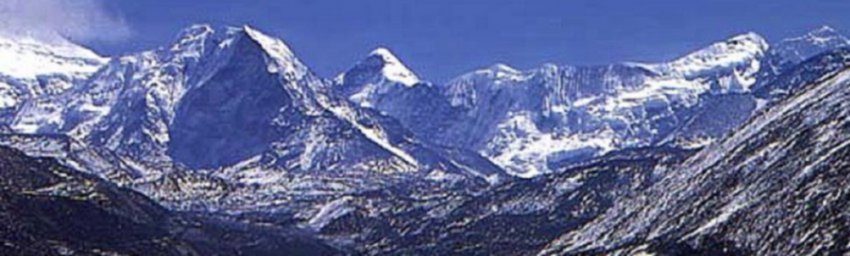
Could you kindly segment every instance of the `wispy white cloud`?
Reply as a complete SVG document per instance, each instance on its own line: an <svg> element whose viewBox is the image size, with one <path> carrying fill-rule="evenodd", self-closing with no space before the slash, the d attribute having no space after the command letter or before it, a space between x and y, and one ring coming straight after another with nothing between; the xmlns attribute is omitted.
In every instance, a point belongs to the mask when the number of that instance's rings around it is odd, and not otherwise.
<svg viewBox="0 0 850 256"><path fill-rule="evenodd" d="M128 38L132 33L130 28L122 17L115 13L110 13L104 6L101 0L0 0L0 33L24 34L39 37L47 37L59 34L78 40L87 41L119 41Z"/></svg>

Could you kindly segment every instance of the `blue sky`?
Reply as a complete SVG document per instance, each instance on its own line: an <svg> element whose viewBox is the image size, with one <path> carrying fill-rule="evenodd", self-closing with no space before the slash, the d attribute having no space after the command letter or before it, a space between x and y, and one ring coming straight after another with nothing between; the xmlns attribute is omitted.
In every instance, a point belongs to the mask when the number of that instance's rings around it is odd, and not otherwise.
<svg viewBox="0 0 850 256"><path fill-rule="evenodd" d="M302 0L276 1L259 0L247 1L172 0L164 1L139 0L110 0L101 2L104 11L128 27L131 33L116 40L88 39L86 43L99 52L112 55L152 48L168 43L180 29L194 23L208 23L230 25L249 24L285 40L306 63L322 76L332 76L350 66L379 45L393 50L405 63L425 79L440 82L471 70L501 62L520 68L532 68L547 62L562 64L599 64L623 61L658 61L672 58L707 44L736 34L753 31L763 35L771 41L802 34L826 24L843 32L850 28L850 1L804 0L640 0L554 0L524 1L498 0L476 1L444 0Z"/></svg>

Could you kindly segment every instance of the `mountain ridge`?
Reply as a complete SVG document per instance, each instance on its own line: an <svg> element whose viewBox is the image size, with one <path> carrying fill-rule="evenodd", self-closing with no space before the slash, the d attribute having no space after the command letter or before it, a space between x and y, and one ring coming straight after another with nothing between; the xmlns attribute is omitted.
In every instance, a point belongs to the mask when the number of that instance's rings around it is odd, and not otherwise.
<svg viewBox="0 0 850 256"><path fill-rule="evenodd" d="M390 51L380 47L333 80L316 75L282 39L274 38L251 27L216 27L198 24L184 29L167 46L111 59L89 77L62 92L33 99L32 108L3 112L0 144L15 147L30 155L56 158L60 164L139 192L172 211L218 214L252 223L303 229L336 246L368 254L440 252L450 253L530 254L543 249L549 253L598 253L649 248L663 252L719 246L736 250L774 252L760 240L747 246L731 243L727 235L712 233L741 215L751 204L738 204L737 187L754 195L779 185L752 174L776 169L777 182L795 174L792 167L807 160L801 181L824 173L824 161L839 162L845 146L843 134L831 131L843 123L843 85L847 83L848 50L832 29L822 29L772 46L754 33L734 36L667 62L577 66L548 64L522 71L501 63L467 73L442 85L421 79ZM34 128L20 129L19 116L51 117L51 121L26 123ZM768 156L783 153L789 156L812 156L789 162ZM727 211L687 205L692 199ZM778 197L803 191L779 189ZM775 205L759 204L763 211L775 210ZM50 109L52 115L42 115L38 108ZM728 164L728 171L711 166ZM794 145L827 145L823 147L799 147ZM744 154L755 147L760 154ZM758 169L746 163L764 163ZM629 212L645 217L633 220ZM778 223L785 219L763 218Z"/></svg>
<svg viewBox="0 0 850 256"><path fill-rule="evenodd" d="M309 70L283 41L263 34L249 26L214 29L210 25L200 24L184 29L170 46L129 57L116 58L99 73L119 77L124 70L144 70L158 66L184 70L144 74L148 88L132 94L146 93L156 95L143 101L154 101L135 106L148 108L145 121L140 123L146 135L125 135L149 140L153 144L137 144L138 150L150 152L154 155L137 157L171 161L166 145L174 138L167 127L174 121L176 108L186 93L205 83L224 61L201 60L205 58L229 58L222 50L230 48L240 33L259 45L269 62L264 71L280 75L286 92L308 118L330 110L333 115L352 121L333 101L339 95L361 108L374 109L393 118L428 143L469 149L490 159L514 176L531 177L550 172L549 163L573 159L577 161L627 147L641 147L664 141L698 146L713 140L720 132L689 131L684 113L712 106L704 103L703 96L748 94L761 88L775 65L787 66L797 59L787 60L756 33L741 34L661 64L629 63L592 67L545 65L536 69L520 71L503 64L467 73L443 85L424 82L388 49L380 46L333 81L318 77ZM56 121L27 124L38 128L28 128L28 133L67 132L78 138L89 137L91 131L117 129L94 125L104 119L126 118L107 114L122 87L95 81L86 90L112 96L95 99L83 92L54 101L67 102L58 111L75 118L48 115ZM834 29L822 28L801 37L780 41L780 51L792 51L799 57L842 45L817 42L845 41ZM750 115L759 105L753 96L735 102L740 106L737 115ZM374 138L376 142L411 164L411 158ZM99 135L95 140L101 145L111 144L106 139L116 133ZM38 111L18 111L17 116L41 116ZM712 129L729 130L739 120ZM128 96L120 101L139 101L142 96ZM245 159L246 155L229 161L230 165Z"/></svg>
<svg viewBox="0 0 850 256"><path fill-rule="evenodd" d="M843 198L842 184L846 182L840 173L844 170L847 141L842 131L847 114L843 109L850 72L845 64L843 68L825 74L809 84L801 85L798 92L762 112L740 127L738 132L699 152L683 164L684 170L671 173L644 193L626 200L594 223L575 232L571 232L554 241L543 254L603 253L607 252L636 253L647 250L647 243L661 250L691 249L698 251L711 251L711 247L721 245L729 251L736 251L763 254L845 253L848 249L841 243L821 242L832 239L812 234L830 234L835 237L841 237L848 232L836 218L843 218L826 209L843 207L841 201L808 201L814 197ZM836 54L846 56L846 50ZM639 202L649 202L644 208ZM822 58L829 60L829 53ZM793 226L782 227L790 222Z"/></svg>

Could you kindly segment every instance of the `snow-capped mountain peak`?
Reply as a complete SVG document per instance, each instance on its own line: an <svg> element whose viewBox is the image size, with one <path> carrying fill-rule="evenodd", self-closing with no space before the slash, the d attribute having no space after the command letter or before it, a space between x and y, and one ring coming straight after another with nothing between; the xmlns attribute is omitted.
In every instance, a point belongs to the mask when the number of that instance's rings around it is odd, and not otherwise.
<svg viewBox="0 0 850 256"><path fill-rule="evenodd" d="M59 125L63 122L56 113L61 112L63 104L51 101L38 102L41 98L61 94L73 88L101 68L108 60L92 51L74 43L57 34L43 34L39 36L15 34L0 34L0 83L0 127L8 125L11 130L19 132L35 132L41 124ZM27 114L19 114L26 109Z"/></svg>
<svg viewBox="0 0 850 256"><path fill-rule="evenodd" d="M351 101L363 107L375 107L378 102L382 101L383 96L393 94L400 93L414 88L421 83L417 75L413 72L394 54L387 48L380 47L374 50L365 58L346 71L336 77L335 82L338 85L337 90Z"/></svg>
<svg viewBox="0 0 850 256"><path fill-rule="evenodd" d="M268 67L268 71L274 73L282 73L291 80L296 80L301 78L308 73L308 69L295 55L288 45L284 42L281 39L269 36L247 25L243 27L244 32L253 40L259 44L270 56L277 65L271 65Z"/></svg>
<svg viewBox="0 0 850 256"><path fill-rule="evenodd" d="M491 65L488 69L482 70L485 72L489 72L497 76L510 75L520 75L522 72L506 64L502 63L498 63Z"/></svg>
<svg viewBox="0 0 850 256"><path fill-rule="evenodd" d="M217 33L209 24L196 24L184 29L179 35L170 49L178 58L185 57L190 57L199 58L204 55L205 47L205 43L210 35Z"/></svg>
<svg viewBox="0 0 850 256"><path fill-rule="evenodd" d="M473 80L477 78L494 79L495 81L494 85L501 85L509 81L516 81L523 80L530 77L530 73L524 72L519 70L504 63L496 63L487 67L469 72L449 82L449 84L455 84L462 83L462 81L466 81ZM549 63L537 70L547 70L551 68Z"/></svg>
<svg viewBox="0 0 850 256"><path fill-rule="evenodd" d="M687 55L669 63L655 65L654 70L663 74L684 76L689 78L706 74L718 69L752 65L767 52L770 47L766 40L761 36L755 33L750 32L745 34L738 35L724 41L716 43Z"/></svg>
<svg viewBox="0 0 850 256"><path fill-rule="evenodd" d="M420 82L418 76L413 72L392 53L388 48L381 47L372 51L369 55L369 57L377 57L381 59L383 63L383 66L381 70L384 77L389 80L410 87L415 85Z"/></svg>
<svg viewBox="0 0 850 256"><path fill-rule="evenodd" d="M838 39L847 39L836 30L829 26L825 25L810 32L803 37L815 43L822 44L831 40Z"/></svg>
<svg viewBox="0 0 850 256"><path fill-rule="evenodd" d="M0 36L0 59L4 59L0 64L0 74L16 78L34 80L40 75L59 74L83 77L94 72L108 60L90 50L71 42L60 36L52 36L48 40L27 36L7 35L9 36Z"/></svg>
<svg viewBox="0 0 850 256"><path fill-rule="evenodd" d="M802 36L786 39L781 41L775 45L774 50L775 54L779 56L783 61L793 63L800 62L829 49L833 49L850 46L850 40L831 27L827 26L823 26L813 30Z"/></svg>

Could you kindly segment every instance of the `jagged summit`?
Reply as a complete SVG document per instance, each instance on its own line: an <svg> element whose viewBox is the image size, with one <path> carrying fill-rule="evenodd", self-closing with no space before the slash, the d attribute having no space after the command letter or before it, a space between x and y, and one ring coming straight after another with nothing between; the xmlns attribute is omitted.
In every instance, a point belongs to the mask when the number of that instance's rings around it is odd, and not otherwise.
<svg viewBox="0 0 850 256"><path fill-rule="evenodd" d="M91 146L110 150L139 164L146 174L160 172L159 168L144 168L174 163L192 169L216 169L258 157L268 158L280 161L268 165L307 172L334 169L375 171L378 167L388 174L412 170L425 172L438 166L444 171L461 172L462 168L447 161L449 155L424 146L390 118L353 106L345 99L331 95L329 81L317 77L296 56L283 40L268 35L249 26L216 28L208 25L194 25L181 32L172 44L150 51L121 57L109 64L72 93L54 101L63 107L50 116L58 122L34 121L29 131L37 132L46 127L70 134ZM367 59L380 68L371 70L369 65L363 65L363 73L370 84L382 87L416 91L429 90L428 86L412 87L386 79L388 67L405 67L388 50L382 50Z"/></svg>
<svg viewBox="0 0 850 256"><path fill-rule="evenodd" d="M185 28L179 32L177 37L180 38L194 37L205 34L214 32L215 30L211 24L203 23L199 23L197 24L193 24Z"/></svg>
<svg viewBox="0 0 850 256"><path fill-rule="evenodd" d="M816 55L826 50L850 46L850 40L833 28L828 26L823 26L798 37L790 38L781 41L776 44L774 48L775 54L780 57L782 62L787 63L795 63L803 61Z"/></svg>
<svg viewBox="0 0 850 256"><path fill-rule="evenodd" d="M271 36L254 28L249 25L244 25L240 27L227 26L221 27L214 27L208 24L196 24L188 27L179 33L175 41L170 50L178 57L192 57L199 58L205 55L211 43L222 49L228 48L236 40L240 38L246 38L251 40L258 44L268 56L276 65L269 65L268 71L274 73L280 72L294 80L300 79L309 72L309 69L299 60L291 49L282 39Z"/></svg>
<svg viewBox="0 0 850 256"><path fill-rule="evenodd" d="M757 33L745 33L707 46L670 62L658 63L633 63L587 67L545 65L536 69L522 71L500 62L465 74L441 86L416 86L424 83L388 48L380 46L339 76L332 87L334 93L363 108L371 108L387 114L408 126L415 122L439 120L443 123L458 123L451 126L428 129L467 131L481 135L473 141L475 152L489 152L491 158L501 157L503 163L542 162L547 159L565 159L573 156L572 149L584 147L556 148L567 143L553 141L562 137L607 150L650 143L654 136L660 136L686 121L679 118L677 110L699 105L704 94L749 93L769 52L776 51ZM236 95L251 90L268 94L282 87L291 102L278 104L303 110L305 116L319 116L332 105L318 89L327 84L312 73L285 42L249 26L221 27L198 23L184 29L170 45L145 54L126 56L107 69L103 79L95 79L91 91L118 93L121 86L132 88L125 96L98 93L107 99L84 99L72 105L80 109L83 122L100 119L114 107L149 92L158 102L136 102L134 106L146 106L164 118L137 123L157 125L147 128L158 144L175 140L167 126L179 122L177 105L189 106L182 97L198 94L198 89L213 90L211 79L224 77L236 82L242 81L227 74L238 71L268 83L266 87L254 88L258 81L216 85L233 92L218 95ZM826 27L811 32L792 49L807 49L802 56L822 52L821 48L808 49L818 39L843 38L832 28ZM37 131L44 125L75 126L56 116L55 121L36 120L23 122L22 130ZM535 151L527 154L540 159L515 158L503 151L519 152L513 148L545 149L543 153ZM136 85L118 85L116 81L126 80L126 69L134 70L144 79L135 79ZM441 137L439 142L460 141L469 136L459 133ZM530 136L527 143L515 138L528 132L537 131L551 137ZM468 123L452 119L463 115L479 118ZM90 126L77 126L82 133L88 133ZM48 116L34 110L30 116ZM468 113L452 109L459 106ZM536 142L540 147L527 147ZM239 69L249 65L255 69Z"/></svg>
<svg viewBox="0 0 850 256"><path fill-rule="evenodd" d="M177 56L175 57L183 57L200 58L205 52L205 46L208 38L216 33L216 30L211 26L207 24L194 24L179 32L169 50Z"/></svg>

